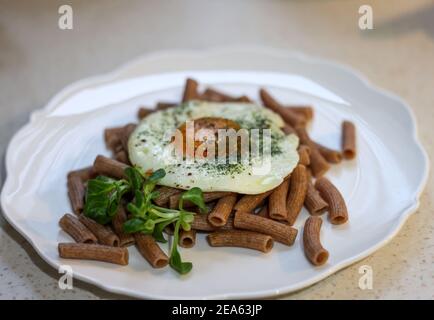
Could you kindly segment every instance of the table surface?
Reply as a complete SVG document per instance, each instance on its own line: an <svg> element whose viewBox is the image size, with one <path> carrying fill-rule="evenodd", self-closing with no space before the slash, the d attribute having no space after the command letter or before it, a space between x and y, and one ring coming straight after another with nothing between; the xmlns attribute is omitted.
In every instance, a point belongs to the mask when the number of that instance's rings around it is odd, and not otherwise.
<svg viewBox="0 0 434 320"><path fill-rule="evenodd" d="M27 122L31 111L43 107L54 94L70 83L89 76L107 72L137 56L157 50L185 48L194 49L245 44L261 45L300 51L345 63L362 72L376 85L392 91L405 99L416 113L420 137L429 155L433 155L434 117L434 3L428 0L424 1L395 0L391 1L378 0L362 1L351 0L259 1L254 0L238 1L231 0L215 1L171 0L123 1L119 0L79 1L62 1L74 9L74 30L60 30L57 26L59 1L8 1L0 0L0 150L3 155L11 135ZM280 297L284 299L408 299L434 299L434 258L433 179L430 175L419 209L390 243L369 257L304 290ZM128 298L110 293L76 280L73 290L59 290L58 285L59 274L40 258L25 239L21 236L0 215L0 299L83 299ZM358 26L359 7L367 2L372 6L374 15L374 30L360 30ZM361 290L358 285L360 275L358 271L363 264L373 267L373 290ZM0 176L4 179L4 165Z"/></svg>

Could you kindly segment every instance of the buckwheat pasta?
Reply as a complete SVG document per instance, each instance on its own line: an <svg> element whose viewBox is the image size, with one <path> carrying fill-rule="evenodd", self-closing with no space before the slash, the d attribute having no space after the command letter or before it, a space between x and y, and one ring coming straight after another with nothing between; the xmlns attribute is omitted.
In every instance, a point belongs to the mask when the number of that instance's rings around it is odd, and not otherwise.
<svg viewBox="0 0 434 320"><path fill-rule="evenodd" d="M116 160L105 157L101 155L98 155L95 160L93 165L94 171L98 173L99 174L109 176L111 177L120 179L125 178L124 170L129 166L125 164Z"/></svg>
<svg viewBox="0 0 434 320"><path fill-rule="evenodd" d="M252 249L260 251L265 253L269 252L272 248L274 244L272 237L264 234L249 231L233 230L228 230L226 231L219 231L209 234L207 237L210 246L215 247L240 247Z"/></svg>
<svg viewBox="0 0 434 320"><path fill-rule="evenodd" d="M186 81L185 87L183 95L182 102L186 102L192 100L199 99L199 95L197 90L198 84L198 82L192 79L188 78Z"/></svg>
<svg viewBox="0 0 434 320"><path fill-rule="evenodd" d="M97 243L97 239L93 233L75 217L70 214L66 214L60 219L59 224L61 229L71 236L77 243L93 243L93 244Z"/></svg>
<svg viewBox="0 0 434 320"><path fill-rule="evenodd" d="M336 164L341 162L342 160L342 156L341 152L331 149L322 145L318 143L315 143L316 146L318 150L325 159L330 163Z"/></svg>
<svg viewBox="0 0 434 320"><path fill-rule="evenodd" d="M296 130L290 125L286 123L285 123L283 127L282 126L282 131L287 135L292 134L296 134Z"/></svg>
<svg viewBox="0 0 434 320"><path fill-rule="evenodd" d="M83 183L87 182L88 180L93 178L96 176L92 166L91 167L87 167L85 168L72 171L69 172L67 176L68 179L72 177L73 176L77 176L81 179Z"/></svg>
<svg viewBox="0 0 434 320"><path fill-rule="evenodd" d="M325 249L323 247L320 240L320 231L322 223L322 219L317 216L310 216L306 221L304 227L303 236L303 240L304 250L305 254L308 259L313 265L318 266L325 264L327 261L329 256L329 252Z"/></svg>
<svg viewBox="0 0 434 320"><path fill-rule="evenodd" d="M121 141L121 135L124 129L124 127L111 127L113 128L108 128L104 130L104 138L107 148L108 148L114 152L115 152L119 151L121 146L122 146Z"/></svg>
<svg viewBox="0 0 434 320"><path fill-rule="evenodd" d="M289 108L284 107L273 98L268 92L261 88L260 92L260 96L263 103L266 107L279 114L283 119L287 123L294 127L299 126L305 126L306 122L305 118L301 116L294 111Z"/></svg>
<svg viewBox="0 0 434 320"><path fill-rule="evenodd" d="M104 245L113 246L115 247L119 246L119 239L118 237L110 228L100 224L95 221L94 220L83 215L79 215L79 221L85 225L96 237L97 238L99 243Z"/></svg>
<svg viewBox="0 0 434 320"><path fill-rule="evenodd" d="M72 175L68 177L67 182L68 194L73 211L77 215L83 212L84 204L85 191L85 187L81 178L77 175Z"/></svg>
<svg viewBox="0 0 434 320"><path fill-rule="evenodd" d="M322 177L316 180L315 187L319 192L323 199L328 203L329 207L329 218L332 224L342 224L348 221L348 213L346 205L344 200L341 194L337 188L325 177Z"/></svg>
<svg viewBox="0 0 434 320"><path fill-rule="evenodd" d="M296 130L301 143L307 145L311 149L310 158L310 167L314 176L315 177L319 177L323 175L327 171L330 169L330 164L326 160L321 154L317 148L315 144L310 138L306 131L306 129L301 127L297 127Z"/></svg>
<svg viewBox="0 0 434 320"><path fill-rule="evenodd" d="M128 141L130 136L137 126L138 125L134 124L130 123L132 124L127 124L127 125L123 127L123 130L120 137L121 142L123 149L123 150L128 151Z"/></svg>
<svg viewBox="0 0 434 320"><path fill-rule="evenodd" d="M253 195L245 195L238 201L234 207L235 210L243 212L253 212L270 194L274 191L272 190L259 194Z"/></svg>
<svg viewBox="0 0 434 320"><path fill-rule="evenodd" d="M303 206L308 186L308 182L306 170L306 167L302 165L298 165L291 174L290 181L290 186L288 196L286 203L287 208L288 212L287 218L288 224L293 226Z"/></svg>
<svg viewBox="0 0 434 320"><path fill-rule="evenodd" d="M295 112L303 116L306 120L307 121L309 121L313 119L314 111L312 107L310 106L298 106L288 105L290 106L286 106Z"/></svg>
<svg viewBox="0 0 434 320"><path fill-rule="evenodd" d="M257 214L262 217L266 218L270 218L269 213L268 206L269 206L267 202L260 210Z"/></svg>
<svg viewBox="0 0 434 320"><path fill-rule="evenodd" d="M125 164L130 165L130 163L127 152L123 150L121 150L115 153L115 160L121 162Z"/></svg>
<svg viewBox="0 0 434 320"><path fill-rule="evenodd" d="M158 102L156 108L158 110L164 110L169 109L173 107L176 107L177 105L177 103L165 102Z"/></svg>
<svg viewBox="0 0 434 320"><path fill-rule="evenodd" d="M309 166L310 162L310 148L306 145L302 145L304 144L300 145L298 149L299 159L299 164L301 164L305 166Z"/></svg>
<svg viewBox="0 0 434 320"><path fill-rule="evenodd" d="M122 265L127 265L129 258L128 250L125 248L108 246L95 244L73 243L59 243L58 245L59 257L67 259L74 259L93 260L105 262Z"/></svg>
<svg viewBox="0 0 434 320"><path fill-rule="evenodd" d="M156 190L158 191L158 195L157 198L154 199L154 202L159 206L166 206L168 203L171 196L182 193L182 190L170 187L164 186Z"/></svg>
<svg viewBox="0 0 434 320"><path fill-rule="evenodd" d="M271 236L274 240L290 246L293 244L295 239L297 235L297 230L289 225L259 216L254 214L242 212L236 212L234 219L234 226L235 228L258 232L266 234Z"/></svg>
<svg viewBox="0 0 434 320"><path fill-rule="evenodd" d="M181 229L179 236L179 245L184 248L191 248L195 245L196 241L196 230L192 229L188 231L182 230Z"/></svg>
<svg viewBox="0 0 434 320"><path fill-rule="evenodd" d="M196 214L194 218L194 220L191 224L191 228L195 230L200 231L208 232L218 230L230 230L234 228L233 225L233 216L230 216L227 220L226 224L220 227L216 227L210 224L208 218L208 214Z"/></svg>
<svg viewBox="0 0 434 320"><path fill-rule="evenodd" d="M225 196L232 195L235 193L231 192L205 192L204 194L203 192L204 202L208 202L219 199ZM181 196L181 194L175 194L175 195L169 197L169 206L172 210L173 209L177 208L179 204L179 200ZM184 207L190 207L194 206L194 204L187 201L185 202L184 203Z"/></svg>
<svg viewBox="0 0 434 320"><path fill-rule="evenodd" d="M140 120L146 117L153 112L154 112L154 110L142 107L139 110L137 115Z"/></svg>
<svg viewBox="0 0 434 320"><path fill-rule="evenodd" d="M150 263L152 267L156 268L160 268L164 267L168 264L169 260L167 256L161 249L152 236L140 233L135 233L134 235L136 243L136 246L141 255Z"/></svg>
<svg viewBox="0 0 434 320"><path fill-rule="evenodd" d="M209 221L212 225L216 227L220 227L226 224L228 218L231 213L234 206L236 202L237 198L236 194L232 194L227 196L226 196L219 199L216 205L213 209L208 216Z"/></svg>
<svg viewBox="0 0 434 320"><path fill-rule="evenodd" d="M218 91L211 88L207 88L201 96L201 100L216 102L250 102L250 100L247 96L235 97L231 96Z"/></svg>
<svg viewBox="0 0 434 320"><path fill-rule="evenodd" d="M351 159L355 158L356 154L356 130L355 126L352 122L348 121L344 121L342 125L342 145L343 155L345 159Z"/></svg>
<svg viewBox="0 0 434 320"><path fill-rule="evenodd" d="M308 186L306 196L304 201L304 205L311 215L316 216L316 215L320 215L325 212L328 208L328 205L315 188L312 182L309 179Z"/></svg>
<svg viewBox="0 0 434 320"><path fill-rule="evenodd" d="M124 247L129 246L134 244L135 240L134 241L134 236L131 234L125 233L123 230L123 225L124 223L127 219L127 215L123 206L119 206L118 210L115 216L112 221L112 226L115 233L118 236L119 240L119 246Z"/></svg>
<svg viewBox="0 0 434 320"><path fill-rule="evenodd" d="M268 213L270 218L277 220L286 220L288 217L288 212L286 202L289 186L289 179L285 179L278 187L273 190L269 197L268 202Z"/></svg>

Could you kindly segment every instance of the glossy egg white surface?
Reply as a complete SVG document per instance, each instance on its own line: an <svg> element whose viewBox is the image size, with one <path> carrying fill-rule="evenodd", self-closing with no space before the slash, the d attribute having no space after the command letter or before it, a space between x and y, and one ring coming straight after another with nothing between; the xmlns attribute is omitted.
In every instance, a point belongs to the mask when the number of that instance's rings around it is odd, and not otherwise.
<svg viewBox="0 0 434 320"><path fill-rule="evenodd" d="M265 192L278 186L297 164L299 159L297 151L298 139L295 135L286 136L280 129L284 124L280 116L268 109L256 104L244 103L216 103L193 101L167 110L154 112L142 120L130 138L129 143L129 156L132 163L146 171L150 170L165 169L167 175L160 181L162 185L184 189L199 187L205 192L218 191L230 191L245 194L257 194ZM232 120L238 123L242 129L271 129L271 145L268 166L262 160L258 163L254 161L218 164L214 159L207 161L203 160L199 161L174 160L170 152L170 134L187 121L206 117L217 117ZM258 169L263 165L262 169Z"/></svg>

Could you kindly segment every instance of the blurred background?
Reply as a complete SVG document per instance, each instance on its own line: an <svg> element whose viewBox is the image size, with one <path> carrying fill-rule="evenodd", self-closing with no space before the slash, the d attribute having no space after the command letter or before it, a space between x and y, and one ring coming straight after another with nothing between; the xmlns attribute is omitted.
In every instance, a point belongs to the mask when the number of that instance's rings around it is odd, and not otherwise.
<svg viewBox="0 0 434 320"><path fill-rule="evenodd" d="M375 84L399 95L411 105L418 119L420 136L428 153L432 155L434 111L434 1L430 0L280 0L91 0L0 0L0 154L4 154L7 144L13 133L28 121L30 112L44 106L53 95L70 83L91 76L111 71L118 66L141 55L159 50L182 49L197 49L221 46L252 44L295 50L341 62L359 70ZM434 257L433 220L431 215L433 183L431 178L421 200L421 207L391 243L367 259L332 276L312 287L281 298L433 298L434 278L433 273ZM123 298L76 281L74 291L59 291L57 285L58 273L39 258L26 241L20 236L0 216L0 298ZM375 290L362 291L358 287L358 266L369 263L375 271ZM59 7L66 4L73 8L73 30L62 30L58 28ZM374 30L359 29L359 7L368 4L373 8ZM4 179L4 165L0 178Z"/></svg>

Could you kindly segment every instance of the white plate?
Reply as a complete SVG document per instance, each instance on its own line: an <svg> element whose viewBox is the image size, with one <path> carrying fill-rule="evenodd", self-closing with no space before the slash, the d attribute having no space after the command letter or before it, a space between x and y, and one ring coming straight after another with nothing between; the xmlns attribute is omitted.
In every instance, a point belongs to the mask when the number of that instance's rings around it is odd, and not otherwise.
<svg viewBox="0 0 434 320"><path fill-rule="evenodd" d="M34 247L49 264L56 268L63 264L72 265L75 277L110 291L138 297L155 298L253 298L287 293L310 285L370 254L385 244L396 234L410 214L418 207L418 199L427 178L428 170L427 157L417 137L414 118L408 106L395 96L373 87L353 71L345 67L299 54L259 48L233 48L194 52L187 51L161 53L141 58L110 74L78 82L68 87L53 98L46 108L33 114L30 122L15 135L9 146L6 159L7 177L1 196L1 202L6 218ZM130 252L130 265L122 267L99 262L64 260L58 258L57 243L70 240L58 227L58 219L70 209L66 189L66 173L72 169L88 166L98 153L109 154L104 146L102 132L105 127L134 122L138 105L153 105L157 100L179 101L186 76L192 76L204 84L209 84L235 94L247 94L256 99L259 86L265 86L283 102L313 104L317 112L310 132L315 139L331 147L339 148L340 125L343 118L354 121L358 129L359 158L333 167L328 175L343 193L348 205L350 217L348 225L333 226L326 221L323 225L322 236L323 244L331 253L327 264L321 267L312 267L304 256L301 245L301 230L308 213L303 211L296 225L300 232L293 248L277 244L269 255L238 248L210 248L201 235L196 248L182 251L183 258L194 263L193 271L188 276L180 276L169 268L154 271L133 247Z"/></svg>

